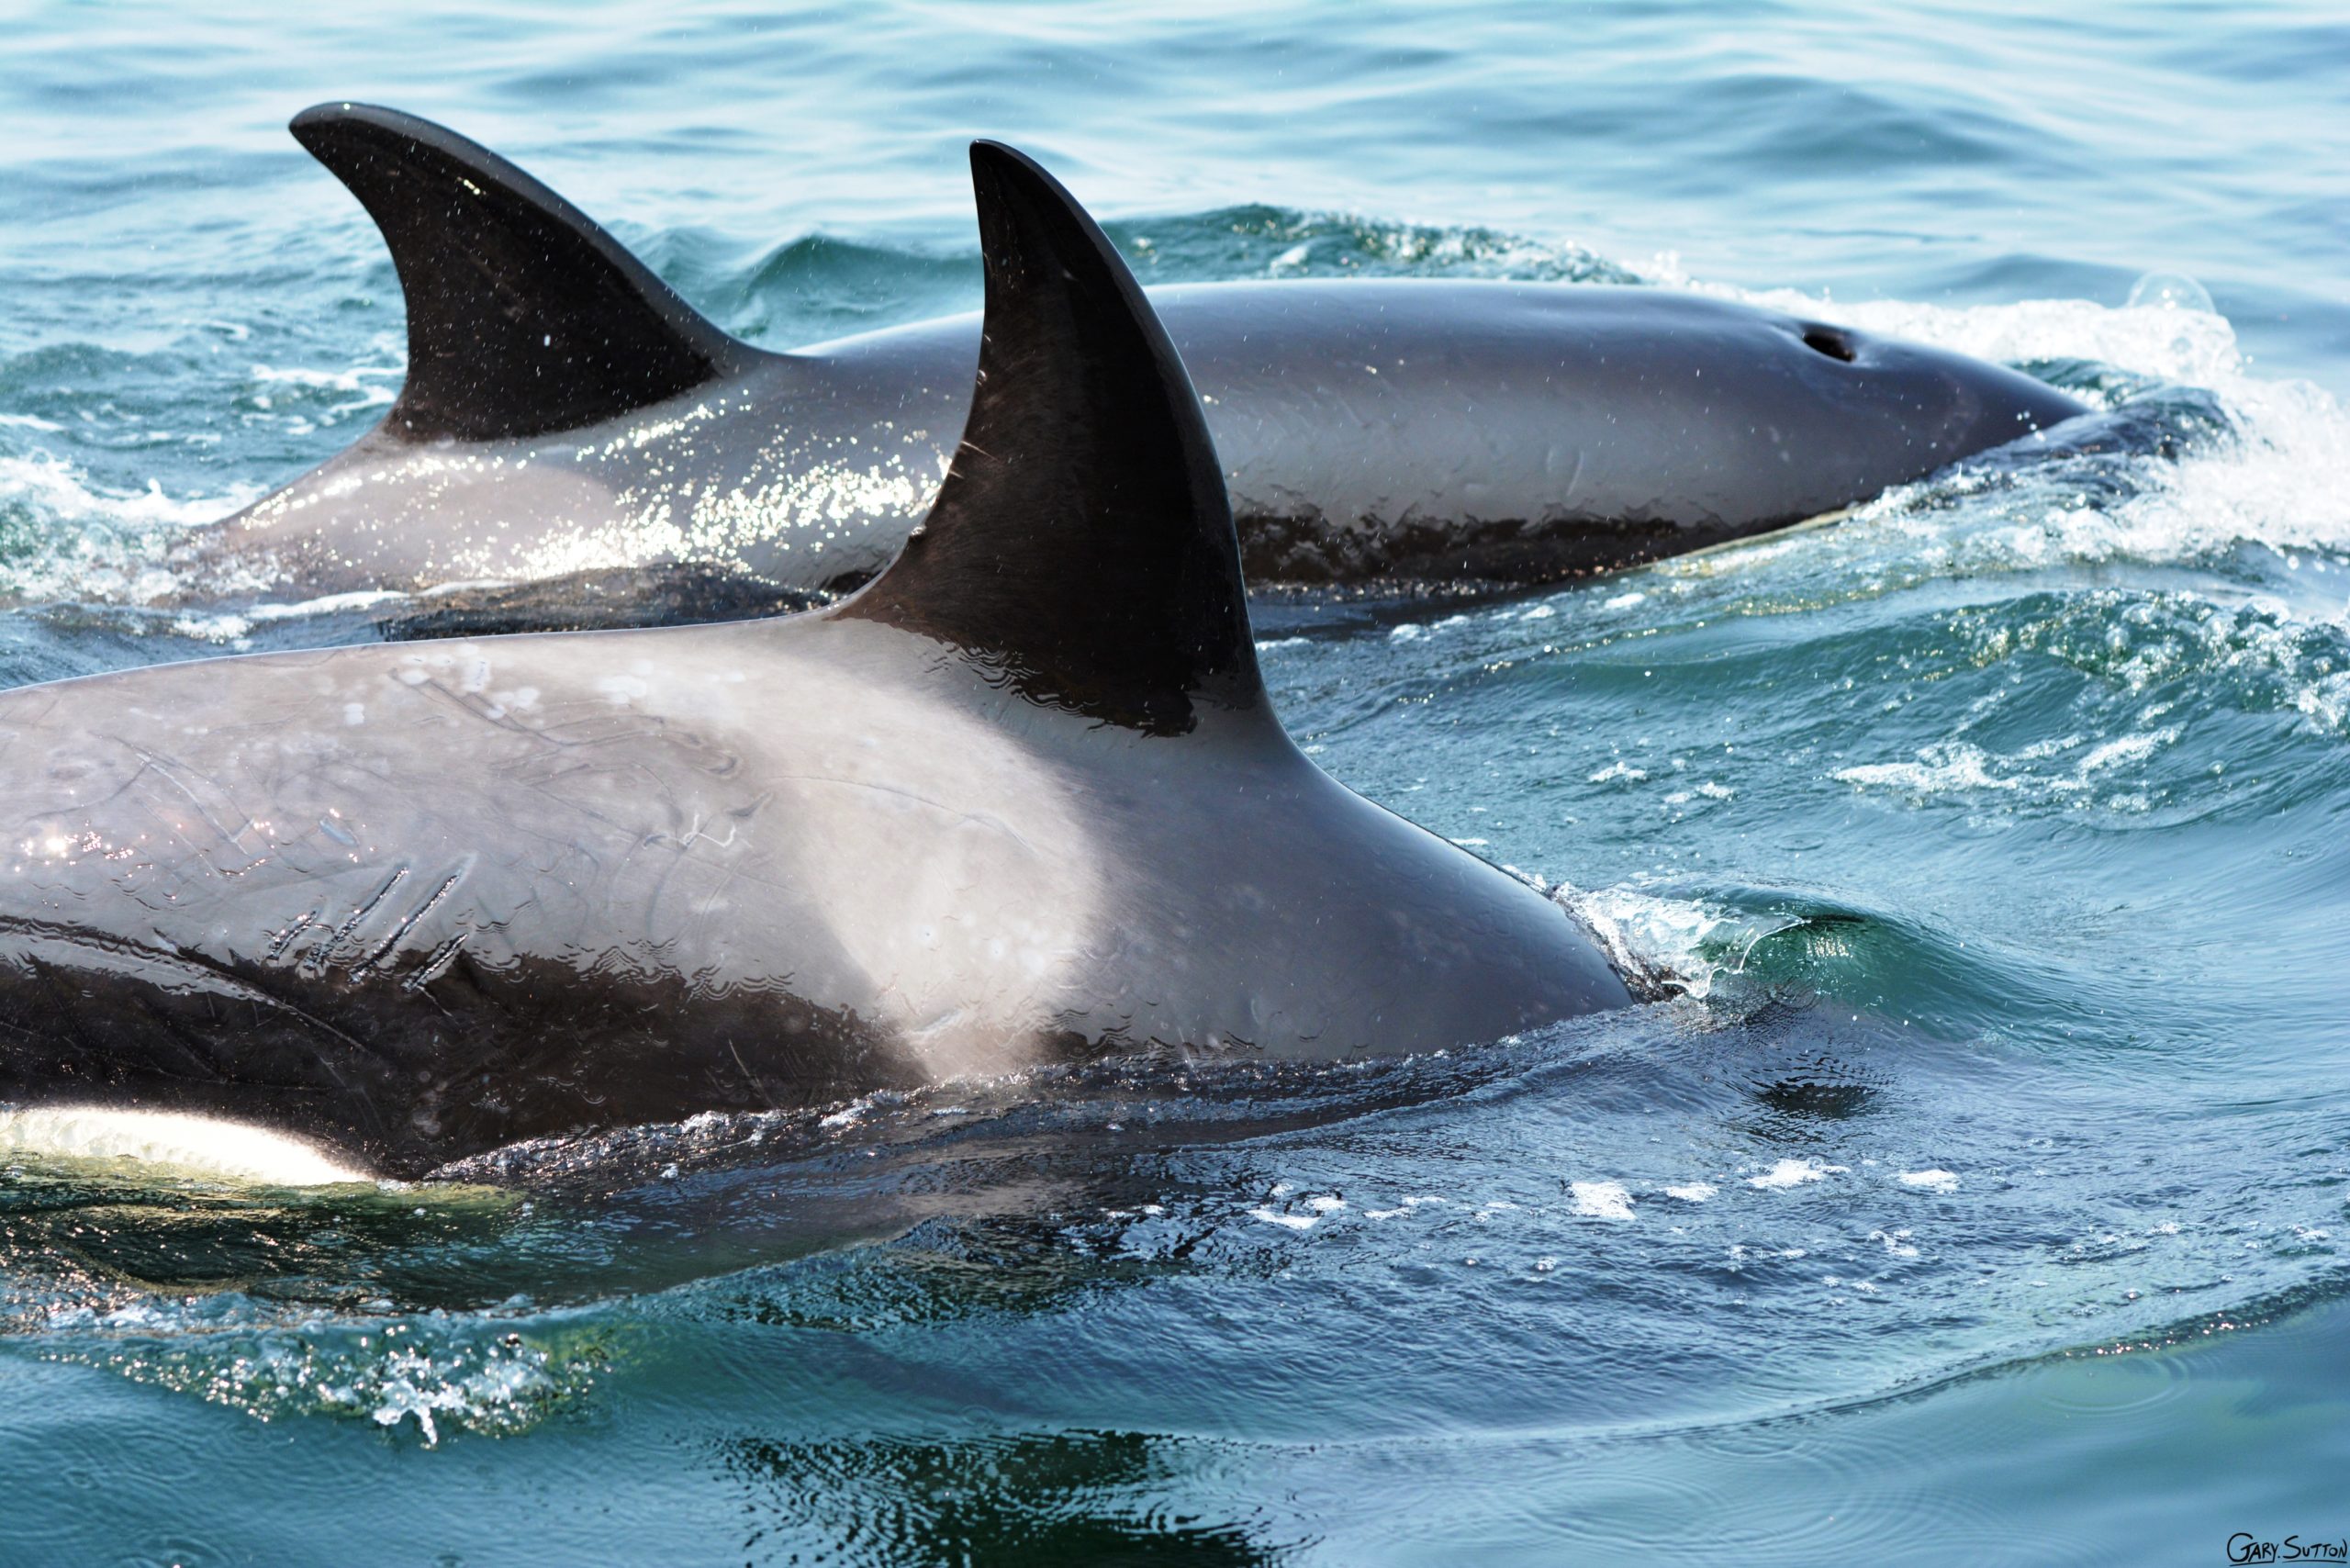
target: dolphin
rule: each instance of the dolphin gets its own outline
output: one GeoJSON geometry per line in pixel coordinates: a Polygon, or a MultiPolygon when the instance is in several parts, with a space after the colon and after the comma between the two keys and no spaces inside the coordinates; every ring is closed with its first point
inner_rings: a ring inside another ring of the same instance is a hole
{"type": "MultiPolygon", "coordinates": [[[[686,571],[817,599],[857,587],[886,566],[930,504],[968,414],[981,320],[958,315],[778,354],[733,339],[702,317],[581,212],[512,164],[440,126],[383,107],[334,103],[297,115],[291,130],[364,205],[388,242],[408,305],[406,385],[382,421],[346,451],[184,544],[174,564],[194,594],[237,583],[285,598],[686,571]]],[[[1253,583],[1532,583],[1628,566],[1797,523],[2085,413],[2082,405],[2034,378],[1964,356],[1733,302],[1651,288],[1404,280],[1204,284],[1151,290],[1153,304],[1203,396],[1253,583]]]]}
{"type": "Polygon", "coordinates": [[[1113,246],[1049,174],[1005,146],[971,149],[986,272],[984,334],[967,428],[925,521],[862,591],[808,614],[727,623],[265,654],[123,672],[0,692],[0,1100],[21,1113],[201,1115],[312,1148],[335,1169],[408,1178],[511,1142],[727,1111],[806,1105],[868,1091],[1123,1053],[1317,1058],[1483,1042],[1632,1000],[1587,933],[1532,887],[1352,793],[1310,763],[1281,728],[1256,662],[1235,529],[1210,431],[1175,349],[1113,246]]]}

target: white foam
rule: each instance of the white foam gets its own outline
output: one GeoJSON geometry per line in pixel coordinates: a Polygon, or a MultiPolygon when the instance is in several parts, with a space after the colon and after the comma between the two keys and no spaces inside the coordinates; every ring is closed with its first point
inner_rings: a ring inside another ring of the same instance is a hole
{"type": "MultiPolygon", "coordinates": [[[[2199,443],[2178,464],[2138,464],[2135,492],[2104,505],[2075,495],[2031,497],[1991,527],[1978,508],[1919,508],[1919,496],[1964,487],[1948,479],[1901,487],[1856,510],[1859,521],[1904,534],[1908,559],[1947,571],[2121,558],[2163,562],[2196,557],[2243,541],[2279,549],[2350,549],[2350,415],[2330,393],[2310,382],[2256,377],[2226,319],[2201,308],[2191,291],[2154,292],[2143,302],[2116,308],[2074,298],[1956,308],[1898,300],[1838,302],[1789,290],[1750,291],[1692,281],[1669,256],[1649,271],[1660,284],[1842,323],[2012,364],[2075,359],[2099,363],[2158,382],[2207,389],[2218,397],[2234,426],[2234,435],[2199,443]]],[[[1807,548],[1800,539],[1785,539],[1782,548],[1807,548]]]]}
{"type": "MultiPolygon", "coordinates": [[[[346,416],[393,404],[405,376],[405,365],[360,365],[345,369],[323,370],[302,367],[277,367],[257,363],[250,367],[250,380],[256,387],[289,387],[304,392],[345,394],[345,399],[329,406],[320,417],[330,425],[346,416]]],[[[289,433],[305,434],[317,428],[312,420],[297,412],[283,419],[289,433]]],[[[252,406],[265,411],[274,409],[274,393],[256,389],[246,394],[252,406]]]]}
{"type": "Polygon", "coordinates": [[[0,496],[22,499],[49,515],[69,521],[97,520],[188,525],[207,521],[241,503],[232,497],[178,498],[166,495],[153,480],[142,490],[125,494],[106,492],[92,486],[74,465],[46,452],[36,451],[24,456],[0,458],[0,496]]]}
{"type": "Polygon", "coordinates": [[[1897,1180],[1906,1186],[1942,1194],[1956,1192],[1960,1181],[1955,1173],[1937,1167],[1916,1171],[1897,1172],[1897,1180]]]}
{"type": "Polygon", "coordinates": [[[1631,1195],[1623,1184],[1613,1181],[1571,1182],[1573,1213],[1579,1215],[1613,1220],[1630,1220],[1634,1218],[1631,1195]]]}
{"type": "Polygon", "coordinates": [[[370,1176],[304,1140],[266,1128],[191,1114],[87,1106],[0,1110],[0,1152],[139,1164],[274,1185],[302,1186],[369,1182],[370,1176]]]}
{"type": "Polygon", "coordinates": [[[233,613],[223,612],[212,614],[184,614],[173,619],[172,628],[177,634],[196,640],[243,645],[248,640],[252,624],[248,618],[233,613]]]}
{"type": "Polygon", "coordinates": [[[178,578],[153,563],[170,536],[234,511],[263,493],[260,486],[239,486],[218,497],[170,497],[151,479],[142,491],[112,494],[94,485],[74,465],[44,451],[0,459],[0,508],[18,504],[40,521],[46,546],[39,554],[10,565],[5,588],[31,599],[97,598],[134,603],[149,603],[177,589],[178,578]]]}
{"type": "Polygon", "coordinates": [[[1881,1229],[1870,1231],[1868,1239],[1881,1243],[1891,1257],[1907,1260],[1919,1258],[1921,1250],[1911,1239],[1913,1233],[1909,1227],[1901,1227],[1889,1231],[1881,1229]]]}
{"type": "Polygon", "coordinates": [[[275,367],[257,363],[250,366],[251,378],[264,385],[284,385],[308,388],[365,394],[371,401],[392,402],[396,396],[396,388],[381,385],[386,381],[397,382],[405,376],[404,367],[366,365],[330,370],[297,367],[275,367]]]}
{"type": "Polygon", "coordinates": [[[1666,1186],[1663,1190],[1667,1195],[1685,1202],[1701,1203],[1716,1195],[1718,1190],[1713,1183],[1700,1181],[1683,1184],[1666,1186]]]}
{"type": "Polygon", "coordinates": [[[1887,789],[1917,799],[1988,791],[2018,792],[2040,798],[2078,797],[2103,781],[2091,776],[2144,762],[2181,737],[2178,727],[2165,727],[2158,730],[2121,734],[2087,750],[2069,770],[2054,771],[2034,766],[2076,752],[2085,742],[2077,735],[2031,744],[2012,756],[1997,756],[1966,741],[1937,741],[1919,749],[1915,761],[1858,765],[1836,770],[1833,778],[1865,788],[1887,789]]]}
{"type": "Polygon", "coordinates": [[[1887,788],[1919,797],[1978,790],[2012,790],[2019,787],[2019,780],[1992,774],[1986,755],[1978,746],[1964,742],[1936,742],[1919,751],[1917,761],[1852,766],[1834,772],[1837,780],[1857,785],[1887,788]]]}
{"type": "Polygon", "coordinates": [[[1781,1158],[1767,1172],[1747,1178],[1747,1185],[1766,1190],[1787,1190],[1801,1185],[1820,1181],[1830,1174],[1846,1173],[1849,1167],[1825,1164],[1814,1158],[1781,1158]]]}
{"type": "Polygon", "coordinates": [[[1439,633],[1451,631],[1471,623],[1472,618],[1466,614],[1456,614],[1440,621],[1425,624],[1409,622],[1402,623],[1391,629],[1390,641],[1416,641],[1439,633]]]}

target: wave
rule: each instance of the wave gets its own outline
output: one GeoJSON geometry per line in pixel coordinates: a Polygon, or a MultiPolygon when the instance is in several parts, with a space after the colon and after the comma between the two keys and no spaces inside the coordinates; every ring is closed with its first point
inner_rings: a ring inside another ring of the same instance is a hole
{"type": "MultiPolygon", "coordinates": [[[[1941,553],[1943,572],[2131,560],[2165,563],[2200,560],[2239,543],[2350,558],[2350,419],[2333,395],[2311,382],[2257,376],[2226,318],[2173,296],[2117,308],[2076,299],[1954,308],[1899,300],[1841,302],[1789,290],[1740,290],[1700,283],[1665,272],[1661,284],[1839,321],[2037,371],[2108,411],[2157,401],[2179,387],[2209,392],[2226,416],[2224,428],[2196,430],[2192,408],[2168,409],[2183,438],[2177,462],[2132,460],[2119,494],[2098,495],[2076,467],[2057,466],[1999,492],[1997,464],[1970,463],[1921,484],[1900,487],[1856,510],[1855,524],[1896,530],[1911,544],[1941,553]]],[[[2333,598],[2350,603],[2350,576],[2333,598]]]]}

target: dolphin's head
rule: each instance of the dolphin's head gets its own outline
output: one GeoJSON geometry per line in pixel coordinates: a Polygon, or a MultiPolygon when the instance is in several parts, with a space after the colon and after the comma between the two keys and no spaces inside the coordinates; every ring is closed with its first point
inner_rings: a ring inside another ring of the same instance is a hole
{"type": "Polygon", "coordinates": [[[1877,439],[1897,441],[1915,451],[1923,468],[2009,443],[2088,412],[2083,405],[2044,382],[2011,369],[1951,351],[1811,319],[1789,316],[1776,319],[1775,329],[1789,339],[1807,382],[1835,396],[1839,387],[1851,412],[1882,429],[1877,439]]]}

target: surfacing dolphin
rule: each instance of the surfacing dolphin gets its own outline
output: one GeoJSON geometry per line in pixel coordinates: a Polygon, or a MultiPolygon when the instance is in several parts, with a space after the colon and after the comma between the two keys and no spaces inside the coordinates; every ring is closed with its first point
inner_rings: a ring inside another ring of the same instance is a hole
{"type": "MultiPolygon", "coordinates": [[[[958,316],[778,354],[736,341],[705,319],[584,215],[509,162],[440,127],[390,109],[338,104],[297,116],[293,133],[356,194],[386,235],[408,303],[408,380],[386,418],[352,447],[192,542],[180,564],[192,585],[259,580],[276,598],[684,568],[817,597],[857,586],[886,566],[927,507],[968,412],[979,319],[958,316]]],[[[1252,582],[1539,581],[1622,566],[1804,521],[2085,412],[2078,403],[2031,377],[1956,354],[1712,298],[1659,289],[1426,281],[1209,284],[1152,290],[1152,300],[1206,403],[1252,582]]]]}
{"type": "Polygon", "coordinates": [[[925,524],[863,592],[810,615],[726,624],[265,655],[147,669],[1,692],[0,1099],[20,1108],[195,1112],[307,1140],[355,1169],[405,1176],[520,1139],[734,1109],[804,1104],[872,1089],[1131,1050],[1320,1058],[1477,1042],[1630,1000],[1583,930],[1538,891],[1335,783],[1285,737],[1257,670],[1234,529],[1209,432],[1178,356],[1113,247],[1052,178],[1013,151],[981,142],[971,151],[986,266],[986,335],[968,429],[925,524]]]}

